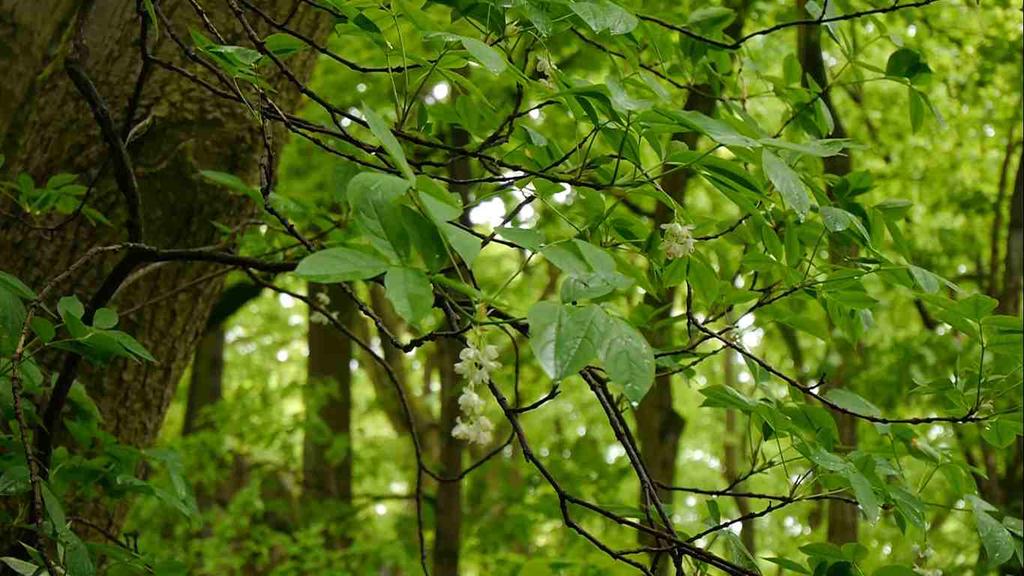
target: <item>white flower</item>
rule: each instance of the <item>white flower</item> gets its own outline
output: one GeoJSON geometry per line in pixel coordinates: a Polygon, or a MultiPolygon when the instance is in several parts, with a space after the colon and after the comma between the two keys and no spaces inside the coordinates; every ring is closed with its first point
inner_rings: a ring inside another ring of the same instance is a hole
{"type": "Polygon", "coordinates": [[[471,389],[467,388],[463,392],[458,401],[460,408],[463,413],[468,415],[477,414],[481,411],[484,406],[484,402],[482,398],[471,389]]]}
{"type": "Polygon", "coordinates": [[[325,307],[329,306],[331,301],[329,296],[326,292],[322,291],[315,292],[315,298],[317,302],[320,306],[325,307]]]}
{"type": "Polygon", "coordinates": [[[688,256],[694,252],[695,240],[692,234],[694,226],[690,225],[684,225],[675,222],[667,224],[663,224],[661,227],[665,232],[663,236],[663,245],[666,255],[671,259],[675,259],[688,256]]]}
{"type": "Polygon", "coordinates": [[[497,362],[498,350],[494,345],[487,345],[482,350],[471,344],[460,352],[460,361],[454,365],[455,372],[466,378],[472,386],[485,383],[489,380],[491,373],[500,368],[501,364],[497,362]]]}
{"type": "Polygon", "coordinates": [[[483,416],[479,416],[473,420],[465,421],[461,418],[457,418],[457,423],[452,432],[452,436],[457,439],[464,440],[468,442],[482,445],[491,443],[493,436],[493,425],[487,417],[483,416]]]}
{"type": "Polygon", "coordinates": [[[314,311],[310,317],[310,322],[314,324],[327,325],[329,324],[329,320],[327,316],[322,313],[318,311],[314,311]]]}

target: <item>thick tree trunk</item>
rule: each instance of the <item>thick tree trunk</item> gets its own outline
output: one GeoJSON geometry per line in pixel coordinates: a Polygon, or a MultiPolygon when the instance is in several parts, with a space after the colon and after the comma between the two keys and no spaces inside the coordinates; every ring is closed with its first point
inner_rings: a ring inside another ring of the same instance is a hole
{"type": "MultiPolygon", "coordinates": [[[[124,118],[140,69],[139,20],[135,2],[100,0],[84,21],[82,35],[87,51],[79,57],[118,125],[133,124],[146,117],[151,127],[130,146],[141,198],[146,243],[161,247],[195,247],[209,244],[219,237],[211,221],[233,226],[252,212],[245,202],[198,177],[200,169],[221,170],[254,182],[262,143],[249,112],[239,104],[211,96],[205,89],[174,73],[154,67],[142,91],[135,119],[124,118]]],[[[0,0],[0,65],[5,79],[0,84],[0,152],[7,156],[6,175],[25,172],[39,184],[59,172],[78,173],[87,181],[100,173],[108,152],[89,109],[63,70],[73,33],[73,23],[82,3],[71,0],[0,0]]],[[[124,443],[143,447],[154,440],[175,387],[198,342],[211,307],[221,288],[221,281],[207,281],[141,309],[123,320],[121,328],[137,337],[159,360],[155,363],[115,362],[105,367],[84,367],[79,376],[103,415],[105,428],[124,443]]],[[[102,173],[87,201],[111,220],[112,226],[93,225],[81,216],[51,232],[32,230],[16,219],[0,220],[0,267],[38,288],[92,247],[126,240],[124,202],[113,182],[102,173]]],[[[147,268],[119,291],[111,304],[122,309],[132,308],[210,272],[210,266],[171,264],[147,268]]],[[[76,293],[83,301],[89,300],[110,271],[116,258],[98,258],[60,288],[60,294],[76,293]]],[[[159,4],[180,37],[188,38],[188,28],[204,28],[187,1],[167,0],[159,4]]],[[[230,43],[245,44],[240,27],[223,3],[210,4],[206,11],[230,43]]],[[[302,6],[291,19],[292,27],[321,38],[332,23],[320,13],[302,6]]],[[[190,68],[162,23],[155,53],[162,59],[190,68]]],[[[91,513],[95,522],[116,533],[122,511],[98,504],[91,513]]],[[[288,110],[298,102],[297,92],[271,75],[277,103],[288,110]]],[[[300,79],[309,74],[314,59],[308,53],[288,61],[300,79]]],[[[274,0],[263,7],[275,14],[287,14],[293,6],[291,0],[274,0]]],[[[18,215],[18,208],[4,201],[3,212],[18,215]]],[[[62,358],[50,358],[49,368],[60,366],[62,358]]],[[[71,502],[69,513],[86,514],[71,502]]],[[[45,223],[55,224],[61,217],[55,216],[45,223]]]]}
{"type": "MultiPolygon", "coordinates": [[[[343,515],[351,511],[353,475],[352,471],[353,449],[351,440],[352,374],[350,363],[353,357],[353,345],[351,340],[331,325],[315,321],[317,312],[311,312],[308,334],[308,379],[305,391],[307,421],[303,445],[303,496],[313,508],[338,505],[343,515]]],[[[309,291],[315,302],[325,294],[331,302],[325,307],[337,314],[338,321],[350,327],[355,320],[355,305],[340,285],[323,285],[309,284],[309,291]]],[[[338,545],[346,547],[349,543],[347,538],[342,538],[338,545]]]]}
{"type": "Polygon", "coordinates": [[[222,399],[224,360],[224,333],[223,326],[219,325],[208,331],[203,335],[196,350],[192,364],[182,435],[189,435],[209,426],[205,410],[218,402],[222,399]]]}

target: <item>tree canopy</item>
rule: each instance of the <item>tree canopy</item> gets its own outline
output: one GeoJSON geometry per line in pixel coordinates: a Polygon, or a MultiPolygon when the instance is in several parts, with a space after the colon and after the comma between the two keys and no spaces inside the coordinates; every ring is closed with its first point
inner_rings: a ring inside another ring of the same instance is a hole
{"type": "Polygon", "coordinates": [[[9,80],[0,98],[0,572],[26,575],[331,574],[517,575],[720,574],[906,575],[1023,573],[1024,425],[1022,421],[1024,206],[1022,202],[1022,11],[1019,3],[954,0],[725,0],[716,3],[614,0],[396,0],[144,0],[115,4],[8,1],[0,3],[0,68],[9,80]]]}

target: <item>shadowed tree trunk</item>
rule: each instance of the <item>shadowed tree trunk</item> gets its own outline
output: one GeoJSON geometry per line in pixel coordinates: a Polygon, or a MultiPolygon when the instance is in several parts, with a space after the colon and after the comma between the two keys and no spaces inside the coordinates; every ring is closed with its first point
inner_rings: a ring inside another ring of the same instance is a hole
{"type": "MultiPolygon", "coordinates": [[[[311,310],[308,332],[308,376],[305,393],[307,416],[303,448],[303,497],[313,509],[332,508],[336,504],[345,516],[352,508],[352,486],[351,397],[353,345],[351,340],[333,326],[317,320],[318,312],[311,310]]],[[[339,284],[325,285],[309,284],[309,292],[315,302],[326,295],[330,302],[324,307],[337,314],[337,320],[350,327],[356,319],[354,303],[339,284]]],[[[350,543],[349,538],[343,538],[338,544],[343,547],[350,543]]]]}
{"type": "MultiPolygon", "coordinates": [[[[667,485],[675,484],[676,460],[686,421],[674,409],[671,375],[658,376],[650,390],[637,406],[636,413],[637,434],[641,455],[653,480],[657,483],[667,485]]],[[[660,180],[663,190],[681,206],[685,205],[685,195],[692,172],[675,168],[660,180]]],[[[712,115],[717,102],[711,95],[713,87],[701,84],[689,92],[683,109],[712,115]]],[[[662,309],[663,317],[668,317],[678,294],[674,288],[669,288],[661,295],[645,294],[645,303],[656,309],[662,309]]],[[[749,0],[741,0],[735,5],[736,15],[725,31],[728,36],[736,37],[740,34],[749,0]]],[[[656,349],[672,345],[667,330],[653,328],[644,334],[650,344],[656,349]]],[[[671,222],[676,215],[660,201],[655,208],[655,230],[660,232],[660,225],[671,222]]],[[[690,149],[694,149],[699,135],[695,132],[673,135],[673,139],[682,142],[690,149]]],[[[671,508],[675,493],[671,490],[657,489],[658,497],[666,507],[671,508]]],[[[658,574],[666,574],[670,563],[664,560],[658,563],[658,574]]],[[[642,533],[639,538],[641,545],[654,545],[655,541],[642,533]]],[[[646,499],[641,488],[640,502],[643,509],[646,499]]]]}
{"type": "MultiPolygon", "coordinates": [[[[440,394],[441,404],[438,439],[440,454],[440,473],[447,478],[461,474],[463,449],[462,441],[455,438],[451,434],[460,413],[458,400],[462,387],[459,375],[453,370],[460,352],[459,341],[449,338],[442,338],[437,343],[437,360],[441,387],[440,394]]],[[[462,503],[462,481],[439,482],[438,486],[433,571],[434,576],[458,576],[461,539],[462,503]]],[[[450,161],[448,170],[451,177],[462,180],[470,179],[470,167],[468,157],[463,156],[450,161]]],[[[469,134],[461,128],[455,128],[451,136],[451,143],[456,146],[465,146],[469,141],[469,134]]],[[[452,185],[452,191],[458,193],[466,205],[468,191],[466,185],[452,185]]],[[[466,219],[466,211],[461,218],[466,219]]]]}
{"type": "MultiPolygon", "coordinates": [[[[249,181],[255,181],[261,141],[250,113],[240,104],[210,96],[204,89],[176,74],[154,65],[141,93],[134,118],[124,117],[140,71],[139,20],[135,2],[98,1],[80,29],[86,50],[78,57],[119,126],[131,126],[146,118],[150,128],[129,146],[140,193],[146,243],[160,247],[198,247],[217,241],[219,234],[211,221],[234,227],[252,212],[245,202],[198,177],[199,170],[210,169],[233,173],[249,181]]],[[[60,172],[77,173],[82,181],[99,178],[88,203],[111,219],[112,226],[94,225],[81,216],[52,232],[31,230],[15,219],[0,220],[0,267],[36,287],[66,268],[91,247],[125,241],[126,206],[120,193],[101,168],[107,160],[107,147],[85,102],[64,71],[77,12],[90,4],[69,0],[0,0],[0,67],[6,72],[0,86],[0,153],[6,154],[6,175],[26,173],[39,183],[60,172]]],[[[105,429],[127,445],[146,446],[156,437],[175,387],[192,355],[223,282],[207,281],[142,308],[122,321],[122,329],[136,336],[159,361],[155,363],[114,362],[105,368],[84,366],[78,376],[102,412],[105,429]]],[[[134,307],[211,272],[208,265],[169,264],[149,267],[118,292],[112,304],[122,309],[134,307]]],[[[72,284],[83,302],[91,299],[118,259],[108,257],[96,259],[60,288],[66,294],[72,284]]],[[[67,502],[70,514],[86,516],[109,531],[117,532],[125,508],[67,502]]],[[[179,36],[188,39],[188,28],[204,28],[186,1],[169,0],[158,3],[179,36]]],[[[229,43],[245,44],[240,28],[223,3],[210,3],[206,11],[229,43]]],[[[332,21],[304,5],[291,18],[292,27],[322,39],[332,21]]],[[[170,39],[170,31],[163,23],[152,50],[162,59],[186,67],[191,66],[170,39]]],[[[278,105],[291,110],[298,101],[297,92],[270,74],[278,105]]],[[[307,77],[314,59],[310,53],[288,61],[298,78],[307,77]]],[[[292,11],[292,0],[265,1],[262,8],[280,16],[292,11]]],[[[3,213],[20,215],[18,207],[1,200],[3,213]]],[[[50,357],[45,364],[52,370],[63,363],[63,357],[50,357]]],[[[55,224],[61,216],[55,216],[40,224],[55,224]]]]}
{"type": "MultiPolygon", "coordinates": [[[[830,138],[846,138],[847,134],[831,98],[829,83],[822,56],[820,26],[803,26],[798,28],[798,52],[804,75],[804,86],[808,85],[807,78],[811,78],[822,92],[820,98],[832,116],[833,124],[832,132],[822,136],[830,138]]],[[[842,501],[829,501],[828,506],[828,541],[837,544],[856,542],[858,533],[859,511],[855,504],[842,501]]],[[[849,383],[849,376],[852,372],[851,360],[858,357],[862,352],[857,345],[837,341],[836,345],[840,347],[840,362],[829,376],[826,385],[831,388],[841,388],[849,383]]],[[[847,414],[836,414],[840,446],[846,451],[855,449],[857,445],[857,419],[847,414]]],[[[829,236],[829,255],[833,263],[857,256],[856,247],[835,236],[829,236]]],[[[831,156],[824,159],[824,169],[826,173],[842,177],[851,171],[852,161],[848,151],[846,154],[831,156]]],[[[806,0],[797,0],[799,14],[806,14],[806,0]]]]}

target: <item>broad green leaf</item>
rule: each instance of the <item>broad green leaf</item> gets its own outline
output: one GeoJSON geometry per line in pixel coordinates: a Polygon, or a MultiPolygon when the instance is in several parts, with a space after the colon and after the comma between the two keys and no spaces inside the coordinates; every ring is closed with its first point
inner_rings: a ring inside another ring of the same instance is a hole
{"type": "Polygon", "coordinates": [[[468,265],[471,267],[481,250],[482,240],[469,232],[459,227],[449,223],[444,223],[439,227],[445,237],[455,251],[463,260],[468,265]]]}
{"type": "Polygon", "coordinates": [[[802,220],[810,209],[810,198],[804,184],[797,173],[784,161],[766,148],[762,153],[762,164],[765,174],[782,196],[787,206],[795,211],[802,220]]]}
{"type": "Polygon", "coordinates": [[[844,471],[844,475],[847,479],[860,506],[863,510],[869,522],[873,523],[877,521],[880,511],[880,504],[869,480],[862,473],[852,466],[850,466],[844,471]]]}
{"type": "Polygon", "coordinates": [[[595,32],[607,31],[613,35],[627,34],[635,29],[638,24],[638,19],[633,15],[620,6],[608,0],[594,0],[592,1],[575,1],[570,4],[570,9],[575,13],[595,32]]]}
{"type": "Polygon", "coordinates": [[[857,414],[875,417],[880,417],[881,413],[880,409],[859,395],[847,389],[829,389],[825,394],[825,398],[833,402],[840,407],[857,414]]]}
{"type": "Polygon", "coordinates": [[[489,71],[494,74],[500,74],[505,71],[507,67],[507,63],[503,55],[497,50],[485,43],[477,39],[469,37],[461,37],[460,39],[463,45],[468,52],[489,71]]]}
{"type": "Polygon", "coordinates": [[[117,312],[109,308],[104,307],[97,309],[93,317],[93,326],[102,329],[109,329],[116,326],[119,318],[117,312]]]}
{"type": "Polygon", "coordinates": [[[322,283],[333,283],[367,279],[383,274],[388,266],[387,262],[377,256],[367,252],[344,247],[335,247],[316,252],[304,258],[297,266],[295,273],[307,280],[322,283]]]}
{"type": "Polygon", "coordinates": [[[530,330],[530,344],[535,356],[542,367],[551,378],[558,381],[578,372],[595,358],[604,339],[601,333],[603,312],[596,306],[575,307],[546,301],[542,301],[532,306],[528,313],[528,319],[530,330]]]}
{"type": "Polygon", "coordinates": [[[385,121],[375,112],[368,106],[364,104],[362,110],[364,116],[371,131],[380,142],[386,151],[400,171],[410,183],[415,183],[415,176],[406,159],[403,149],[385,121]]]}
{"type": "Polygon", "coordinates": [[[275,33],[266,37],[264,40],[267,50],[279,58],[284,58],[304,50],[308,47],[302,40],[290,34],[282,33],[275,33]]]}
{"type": "Polygon", "coordinates": [[[866,240],[871,237],[863,224],[855,215],[836,207],[828,206],[822,206],[819,210],[825,227],[831,232],[840,232],[852,227],[860,233],[861,237],[866,240]]]}
{"type": "Polygon", "coordinates": [[[653,384],[655,373],[655,360],[653,350],[640,332],[625,320],[606,315],[601,336],[603,339],[597,353],[613,383],[621,387],[627,399],[634,403],[640,402],[653,384]]]}
{"type": "Polygon", "coordinates": [[[16,277],[0,270],[0,288],[5,288],[13,294],[24,300],[31,300],[36,298],[35,292],[16,277]]]}
{"type": "Polygon", "coordinates": [[[745,412],[749,412],[757,407],[757,402],[747,397],[740,392],[729,386],[719,385],[713,385],[701,389],[700,392],[705,398],[701,406],[708,407],[716,407],[739,410],[745,412]]]}
{"type": "Polygon", "coordinates": [[[386,294],[398,314],[412,325],[417,325],[430,311],[433,305],[434,297],[432,286],[427,276],[421,270],[403,267],[395,267],[388,270],[384,279],[386,294]]]}
{"type": "Polygon", "coordinates": [[[996,520],[979,506],[975,505],[974,514],[977,530],[990,562],[994,565],[998,566],[1010,560],[1014,553],[1014,546],[1013,539],[1009,531],[1000,522],[996,520]]]}
{"type": "Polygon", "coordinates": [[[540,250],[545,240],[543,234],[536,230],[532,229],[508,227],[499,227],[496,230],[501,237],[521,247],[535,252],[540,250]]]}
{"type": "Polygon", "coordinates": [[[982,438],[990,444],[999,448],[1004,449],[1008,447],[1015,441],[1016,437],[1024,434],[1024,427],[1020,419],[1020,414],[1016,414],[1008,417],[1002,417],[989,421],[985,423],[981,432],[982,438]]]}
{"type": "Polygon", "coordinates": [[[7,357],[14,353],[21,335],[27,312],[21,300],[4,286],[0,286],[0,356],[7,357]]]}
{"type": "Polygon", "coordinates": [[[13,571],[21,576],[48,576],[48,571],[43,567],[12,557],[7,556],[0,557],[0,561],[6,565],[13,571]]]}

